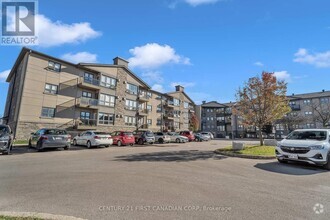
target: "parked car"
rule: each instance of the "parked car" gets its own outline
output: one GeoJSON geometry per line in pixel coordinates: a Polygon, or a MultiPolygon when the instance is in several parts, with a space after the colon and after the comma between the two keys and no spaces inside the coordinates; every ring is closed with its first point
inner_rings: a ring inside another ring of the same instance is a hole
{"type": "Polygon", "coordinates": [[[38,130],[34,133],[31,133],[31,137],[29,139],[29,146],[35,148],[39,151],[40,151],[46,148],[64,148],[64,150],[68,150],[70,148],[71,144],[71,135],[67,134],[68,133],[64,130],[60,129],[53,129],[46,128],[38,130]]]}
{"type": "Polygon", "coordinates": [[[89,148],[97,146],[103,146],[108,147],[113,144],[113,140],[110,134],[105,132],[93,131],[86,131],[73,138],[73,144],[74,146],[79,145],[87,146],[87,148],[89,148]]]}
{"type": "Polygon", "coordinates": [[[179,133],[173,132],[168,132],[167,134],[170,136],[171,142],[181,143],[185,143],[189,141],[190,140],[186,137],[178,134],[179,133]]]}
{"type": "Polygon", "coordinates": [[[112,133],[111,134],[111,135],[113,139],[113,144],[118,146],[127,145],[133,146],[135,142],[135,137],[134,137],[132,132],[126,131],[116,131],[112,133]]]}
{"type": "Polygon", "coordinates": [[[330,129],[300,129],[292,132],[284,139],[278,143],[275,151],[277,159],[281,163],[285,163],[289,161],[298,161],[305,162],[311,164],[324,166],[325,168],[330,170],[330,129]]]}
{"type": "Polygon", "coordinates": [[[204,141],[208,141],[211,139],[209,137],[200,133],[196,133],[195,136],[195,141],[200,142],[204,141]]]}
{"type": "Polygon", "coordinates": [[[12,149],[13,138],[11,129],[10,128],[8,125],[0,125],[0,153],[9,155],[12,149]]]}
{"type": "Polygon", "coordinates": [[[154,132],[156,142],[161,143],[169,143],[171,142],[171,138],[170,137],[167,133],[163,132],[156,132],[155,134],[154,132]]]}
{"type": "Polygon", "coordinates": [[[195,137],[192,131],[182,131],[181,130],[180,135],[187,137],[189,141],[194,141],[195,137]]]}
{"type": "Polygon", "coordinates": [[[144,143],[153,144],[155,141],[155,137],[153,132],[151,131],[134,131],[133,134],[135,138],[135,143],[141,145],[146,144],[144,143]]]}
{"type": "Polygon", "coordinates": [[[209,138],[210,139],[214,139],[214,135],[210,132],[201,132],[199,133],[209,138]]]}

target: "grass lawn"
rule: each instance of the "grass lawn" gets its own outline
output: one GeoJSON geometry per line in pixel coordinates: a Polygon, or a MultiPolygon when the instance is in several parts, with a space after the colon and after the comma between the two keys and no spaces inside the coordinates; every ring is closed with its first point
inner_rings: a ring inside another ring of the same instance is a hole
{"type": "Polygon", "coordinates": [[[28,145],[28,140],[15,140],[14,142],[14,146],[16,144],[23,144],[28,145]]]}
{"type": "Polygon", "coordinates": [[[0,214],[0,220],[42,220],[42,219],[34,217],[18,217],[2,216],[0,214]]]}
{"type": "Polygon", "coordinates": [[[235,150],[235,151],[230,147],[223,149],[218,149],[221,151],[226,151],[231,152],[236,154],[245,155],[262,156],[275,156],[275,147],[273,146],[263,146],[256,145],[252,146],[247,146],[242,150],[235,150]]]}

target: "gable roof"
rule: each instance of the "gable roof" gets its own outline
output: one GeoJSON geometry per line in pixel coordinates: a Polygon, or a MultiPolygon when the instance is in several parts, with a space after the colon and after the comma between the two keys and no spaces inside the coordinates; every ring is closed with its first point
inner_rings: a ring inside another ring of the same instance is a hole
{"type": "Polygon", "coordinates": [[[183,91],[175,91],[173,92],[169,92],[164,94],[170,96],[171,94],[182,93],[183,93],[188,100],[193,104],[195,105],[194,101],[183,91]]]}
{"type": "Polygon", "coordinates": [[[330,91],[320,91],[322,92],[317,92],[301,94],[295,94],[288,96],[287,97],[291,100],[306,99],[313,98],[330,97],[330,91]]]}
{"type": "Polygon", "coordinates": [[[208,102],[201,105],[203,107],[211,107],[209,108],[215,107],[213,108],[220,107],[225,107],[223,104],[219,103],[216,101],[210,101],[212,102],[208,102]]]}

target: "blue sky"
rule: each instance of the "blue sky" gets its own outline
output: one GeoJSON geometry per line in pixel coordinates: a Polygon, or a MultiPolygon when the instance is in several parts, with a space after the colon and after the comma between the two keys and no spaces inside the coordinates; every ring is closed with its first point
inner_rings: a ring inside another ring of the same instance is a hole
{"type": "MultiPolygon", "coordinates": [[[[330,35],[330,0],[279,0],[275,1],[265,0],[144,0],[99,1],[67,1],[61,0],[53,1],[39,0],[39,14],[37,20],[40,31],[39,35],[40,45],[31,48],[39,51],[75,62],[88,62],[111,63],[114,57],[119,56],[129,60],[131,69],[137,74],[142,77],[155,89],[167,92],[173,90],[174,84],[183,84],[187,93],[198,103],[203,100],[225,102],[235,99],[235,92],[249,77],[259,75],[263,70],[273,72],[280,78],[288,81],[288,94],[330,90],[330,47],[329,43],[330,35]]],[[[3,80],[14,63],[21,48],[14,46],[0,46],[0,115],[4,108],[8,85],[3,80]]]]}

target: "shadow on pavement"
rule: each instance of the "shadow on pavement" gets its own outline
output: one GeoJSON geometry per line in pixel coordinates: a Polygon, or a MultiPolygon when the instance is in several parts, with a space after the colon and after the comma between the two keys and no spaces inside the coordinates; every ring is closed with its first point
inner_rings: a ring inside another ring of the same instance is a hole
{"type": "Polygon", "coordinates": [[[138,161],[159,162],[183,162],[201,160],[205,160],[213,158],[214,159],[218,160],[226,158],[228,158],[224,156],[215,154],[213,151],[207,151],[189,150],[186,150],[182,151],[173,151],[161,152],[145,153],[135,154],[120,156],[116,157],[115,161],[121,161],[134,162],[138,161]]]}
{"type": "Polygon", "coordinates": [[[271,162],[269,163],[259,163],[255,165],[255,167],[266,171],[284,174],[291,175],[311,175],[328,172],[328,171],[324,169],[321,167],[319,167],[304,163],[293,163],[289,162],[288,164],[283,164],[276,162],[271,162]]]}

